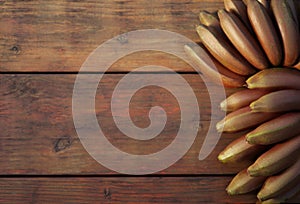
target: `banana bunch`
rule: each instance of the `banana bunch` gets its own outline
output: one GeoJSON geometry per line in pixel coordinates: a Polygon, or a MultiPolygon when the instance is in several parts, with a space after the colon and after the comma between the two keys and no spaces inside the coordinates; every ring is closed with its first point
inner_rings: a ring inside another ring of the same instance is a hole
{"type": "Polygon", "coordinates": [[[218,159],[223,163],[238,162],[244,160],[252,160],[253,164],[239,172],[233,179],[226,189],[229,195],[243,194],[259,189],[257,196],[260,203],[282,203],[300,192],[300,56],[300,33],[299,28],[300,16],[299,12],[300,0],[224,0],[225,8],[213,13],[201,11],[199,15],[200,24],[196,28],[201,42],[200,46],[185,45],[184,49],[187,55],[203,74],[215,82],[230,88],[239,88],[237,92],[231,95],[220,104],[221,109],[229,113],[216,125],[217,131],[230,133],[243,131],[245,134],[231,143],[219,154],[218,159]]]}
{"type": "Polygon", "coordinates": [[[284,202],[300,191],[300,89],[300,84],[294,83],[293,84],[288,81],[282,82],[273,77],[279,74],[278,78],[285,77],[285,74],[291,74],[292,78],[296,78],[300,79],[300,72],[293,68],[270,68],[259,72],[251,77],[246,81],[250,88],[238,91],[231,95],[221,103],[221,109],[230,112],[226,117],[217,124],[217,130],[221,132],[236,132],[245,130],[245,134],[231,143],[219,154],[218,159],[222,162],[226,163],[237,162],[244,160],[254,160],[253,164],[236,175],[227,188],[228,194],[233,195],[246,193],[261,188],[257,195],[258,199],[264,203],[279,203],[284,202]],[[271,76],[272,80],[268,80],[271,76]]]}

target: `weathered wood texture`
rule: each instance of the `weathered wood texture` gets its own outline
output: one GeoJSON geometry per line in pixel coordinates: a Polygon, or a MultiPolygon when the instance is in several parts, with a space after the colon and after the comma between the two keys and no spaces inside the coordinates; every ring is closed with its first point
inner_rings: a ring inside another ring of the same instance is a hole
{"type": "MultiPolygon", "coordinates": [[[[141,29],[161,29],[176,32],[185,36],[195,41],[199,41],[194,28],[198,21],[198,12],[202,9],[213,11],[223,7],[221,0],[182,0],[178,1],[170,0],[146,0],[136,1],[116,0],[112,1],[102,0],[93,0],[79,1],[75,0],[27,1],[20,1],[4,0],[0,2],[0,71],[78,71],[80,67],[90,53],[99,45],[117,35],[130,31],[141,29]]],[[[126,71],[131,70],[136,63],[141,61],[145,64],[153,63],[153,57],[148,58],[149,53],[144,55],[138,54],[133,54],[127,57],[127,61],[123,61],[115,64],[110,70],[113,71],[126,71]]],[[[155,62],[168,66],[170,59],[177,59],[174,57],[161,57],[161,53],[155,53],[155,62]]],[[[172,68],[177,71],[194,71],[179,59],[172,68]]]]}
{"type": "MultiPolygon", "coordinates": [[[[4,204],[13,204],[21,203],[25,204],[40,203],[92,203],[175,203],[255,203],[256,199],[255,192],[246,195],[234,196],[228,196],[225,191],[226,185],[230,182],[230,177],[190,177],[186,178],[182,177],[140,177],[136,178],[132,177],[110,178],[70,178],[6,178],[0,180],[1,187],[0,194],[0,202],[4,204]]],[[[300,194],[289,200],[289,203],[298,203],[300,198],[300,194]]]]}
{"type": "Polygon", "coordinates": [[[89,203],[254,203],[256,199],[254,194],[243,196],[229,197],[224,190],[229,181],[230,177],[193,177],[185,178],[175,177],[137,178],[120,178],[53,178],[49,179],[41,178],[34,179],[30,178],[9,178],[0,180],[1,187],[0,194],[0,202],[5,204],[24,203],[89,203]]]}
{"type": "MultiPolygon", "coordinates": [[[[0,74],[0,141],[0,203],[150,203],[253,203],[256,199],[254,193],[248,195],[233,197],[226,195],[225,188],[234,173],[247,166],[249,162],[227,165],[217,162],[217,154],[229,143],[241,134],[223,135],[212,154],[203,161],[198,161],[198,155],[209,125],[211,114],[208,94],[202,81],[197,74],[185,74],[181,75],[189,82],[197,97],[201,114],[201,123],[196,140],[186,155],[171,167],[150,177],[125,177],[102,166],[92,159],[81,144],[75,130],[72,118],[72,93],[76,75],[68,74],[0,74]],[[179,176],[166,178],[165,174],[179,176]],[[186,174],[192,174],[196,177],[187,177],[186,174]]],[[[194,29],[198,21],[198,12],[203,9],[213,11],[223,7],[223,0],[112,0],[87,0],[83,1],[73,0],[27,1],[0,0],[0,72],[77,72],[90,53],[102,43],[122,33],[140,29],[161,29],[176,32],[198,42],[198,37],[194,29]]],[[[110,98],[115,86],[124,74],[105,74],[98,88],[95,107],[98,118],[109,141],[122,150],[134,154],[148,154],[162,149],[175,138],[180,123],[180,112],[175,98],[165,90],[153,86],[140,90],[133,98],[130,109],[133,122],[141,128],[149,125],[148,113],[150,108],[157,105],[163,107],[168,116],[167,124],[161,135],[150,141],[137,141],[126,137],[115,126],[110,109],[110,98]]],[[[151,64],[166,66],[176,71],[185,72],[195,71],[179,58],[160,52],[145,51],[126,56],[118,61],[109,69],[110,73],[128,72],[135,68],[151,64]]],[[[160,74],[159,77],[168,78],[171,74],[160,74]]],[[[294,201],[300,201],[299,195],[294,201]]],[[[92,110],[86,110],[85,114],[92,110]]]]}
{"type": "MultiPolygon", "coordinates": [[[[76,75],[47,75],[43,74],[31,75],[7,75],[0,75],[0,122],[2,129],[0,133],[0,164],[1,174],[100,174],[109,174],[114,173],[100,165],[92,159],[82,146],[75,131],[72,115],[72,95],[74,82],[76,75]]],[[[98,87],[96,99],[96,112],[103,131],[110,142],[122,150],[134,154],[147,154],[156,152],[165,147],[176,137],[180,122],[180,111],[176,99],[165,90],[157,87],[144,88],[135,94],[130,105],[130,113],[135,124],[140,127],[145,127],[149,126],[148,112],[151,107],[158,105],[164,108],[168,116],[168,121],[163,132],[157,137],[149,141],[141,141],[130,139],[120,132],[113,121],[110,106],[111,95],[115,86],[124,75],[120,74],[106,74],[98,87]]],[[[210,103],[207,91],[199,75],[187,74],[182,76],[190,83],[198,99],[201,115],[200,128],[197,138],[188,153],[178,162],[173,166],[161,173],[174,174],[231,174],[246,166],[245,164],[238,164],[226,166],[217,161],[217,155],[228,143],[241,134],[223,135],[212,154],[206,160],[198,161],[198,155],[208,129],[210,117],[210,103]]],[[[160,74],[161,78],[171,78],[170,74],[160,74]]],[[[94,110],[86,110],[83,115],[94,110]]],[[[173,88],[181,88],[176,86],[173,88]]]]}

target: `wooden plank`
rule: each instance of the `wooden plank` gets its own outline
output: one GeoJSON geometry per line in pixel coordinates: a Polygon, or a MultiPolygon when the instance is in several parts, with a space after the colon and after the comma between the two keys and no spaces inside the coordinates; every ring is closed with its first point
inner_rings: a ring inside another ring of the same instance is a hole
{"type": "MultiPolygon", "coordinates": [[[[110,177],[96,178],[70,177],[68,178],[4,178],[0,179],[1,190],[0,191],[0,202],[4,204],[24,203],[22,204],[33,203],[80,203],[157,203],[255,203],[257,191],[245,195],[233,196],[228,196],[224,190],[230,181],[231,177],[189,177],[185,178],[181,177],[131,177],[109,178],[110,177]]],[[[300,194],[289,200],[289,203],[299,203],[300,199],[300,194]]]]}
{"type": "MultiPolygon", "coordinates": [[[[135,30],[144,29],[161,29],[176,32],[185,36],[195,41],[199,41],[194,28],[198,21],[198,12],[203,9],[213,11],[224,6],[221,0],[147,0],[135,1],[115,0],[111,1],[101,0],[87,0],[83,1],[71,0],[31,1],[19,1],[5,0],[0,2],[0,71],[35,71],[39,72],[46,71],[78,71],[85,60],[92,51],[104,42],[120,34],[135,30]]],[[[194,71],[184,63],[184,62],[166,54],[155,52],[144,52],[130,55],[113,66],[109,71],[128,71],[142,63],[147,64],[152,64],[154,60],[158,65],[170,65],[175,71],[194,71]],[[169,63],[174,60],[177,63],[169,63]]]]}
{"type": "Polygon", "coordinates": [[[228,196],[225,191],[226,185],[230,182],[230,177],[190,177],[186,178],[178,177],[142,177],[134,178],[130,177],[112,178],[104,177],[106,178],[4,178],[0,179],[1,188],[0,193],[0,201],[5,204],[24,203],[70,203],[162,203],[254,203],[256,199],[255,193],[247,195],[232,197],[228,196]]]}
{"type": "MultiPolygon", "coordinates": [[[[72,116],[72,94],[74,82],[76,75],[52,75],[38,74],[10,75],[0,75],[0,122],[2,129],[0,133],[0,174],[7,174],[116,174],[94,161],[82,146],[75,131],[72,116]]],[[[168,116],[168,121],[161,135],[150,141],[138,141],[127,137],[117,129],[111,115],[110,108],[110,98],[116,84],[124,75],[120,74],[107,74],[102,79],[96,97],[96,110],[98,118],[101,123],[101,127],[106,136],[115,146],[124,151],[133,154],[147,154],[159,151],[169,144],[176,137],[180,121],[180,112],[176,99],[169,94],[163,89],[152,87],[139,91],[133,99],[131,106],[131,117],[137,126],[142,127],[149,125],[148,112],[151,107],[158,105],[164,108],[168,116]]],[[[160,173],[165,174],[232,174],[245,167],[248,162],[225,166],[216,160],[217,155],[226,145],[242,134],[224,134],[211,155],[203,161],[198,161],[198,155],[208,129],[210,117],[210,101],[205,87],[199,75],[187,74],[181,75],[189,82],[198,99],[201,114],[200,129],[194,143],[186,155],[175,164],[160,173]]],[[[160,78],[170,78],[170,74],[160,74],[160,78]]],[[[85,114],[92,110],[86,110],[85,114]]]]}

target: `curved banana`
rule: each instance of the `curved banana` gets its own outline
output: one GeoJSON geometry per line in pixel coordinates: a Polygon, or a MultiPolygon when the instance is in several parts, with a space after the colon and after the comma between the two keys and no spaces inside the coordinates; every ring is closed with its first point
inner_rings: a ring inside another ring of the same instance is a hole
{"type": "Polygon", "coordinates": [[[257,112],[280,112],[296,110],[300,110],[300,90],[279,90],[281,91],[276,91],[265,95],[261,97],[257,100],[251,103],[250,106],[251,110],[257,112]]]}
{"type": "Polygon", "coordinates": [[[294,188],[289,189],[286,191],[282,193],[279,193],[279,195],[269,199],[262,202],[260,203],[263,204],[277,204],[284,203],[295,196],[296,195],[300,192],[300,183],[295,186],[292,187],[294,188]]]}
{"type": "Polygon", "coordinates": [[[230,183],[226,189],[227,193],[230,195],[235,195],[244,194],[260,188],[266,179],[266,177],[252,177],[247,173],[247,169],[244,169],[235,176],[230,183]]]}
{"type": "Polygon", "coordinates": [[[297,158],[297,154],[298,156],[300,152],[300,135],[298,136],[293,138],[289,140],[282,143],[279,143],[263,154],[255,161],[256,162],[249,167],[248,168],[248,172],[250,176],[271,176],[276,174],[287,168],[293,164],[297,158]]]}
{"type": "Polygon", "coordinates": [[[279,29],[283,43],[284,53],[284,66],[291,66],[295,63],[299,56],[300,49],[299,38],[299,28],[297,24],[297,22],[292,12],[291,4],[286,0],[271,0],[271,7],[277,23],[279,29]]]}
{"type": "MultiPolygon", "coordinates": [[[[298,154],[297,162],[283,172],[281,174],[270,177],[266,180],[263,186],[259,192],[257,196],[259,199],[263,201],[279,195],[283,192],[292,188],[293,188],[299,184],[300,180],[300,158],[298,154]]],[[[259,178],[261,177],[256,177],[259,178]]]]}
{"type": "Polygon", "coordinates": [[[222,64],[230,70],[238,74],[246,76],[255,73],[255,69],[241,56],[235,48],[230,45],[230,44],[224,36],[220,34],[217,30],[212,27],[208,27],[203,25],[199,25],[197,28],[197,31],[201,40],[204,45],[208,50],[214,57],[216,59],[222,64]]]}
{"type": "Polygon", "coordinates": [[[291,112],[282,115],[276,118],[264,123],[246,135],[246,140],[251,144],[256,144],[265,145],[274,144],[285,140],[300,134],[300,112],[291,112]]]}
{"type": "Polygon", "coordinates": [[[278,114],[272,113],[256,113],[251,111],[250,107],[245,107],[228,114],[224,119],[217,123],[216,127],[219,133],[220,132],[236,132],[242,130],[244,130],[262,123],[267,121],[277,116],[278,116],[278,114]]]}
{"type": "Polygon", "coordinates": [[[250,22],[247,15],[247,8],[243,1],[239,0],[224,0],[224,4],[226,11],[235,13],[236,15],[240,17],[243,22],[247,27],[250,30],[248,31],[252,31],[252,26],[251,28],[250,22]]]}
{"type": "Polygon", "coordinates": [[[252,76],[246,81],[247,85],[247,87],[251,89],[258,88],[263,88],[274,89],[283,88],[300,89],[300,73],[297,69],[283,68],[274,68],[270,69],[266,69],[259,72],[252,76]]]}
{"type": "Polygon", "coordinates": [[[249,31],[237,16],[224,10],[220,10],[219,9],[218,14],[220,21],[221,26],[224,32],[231,42],[240,53],[255,67],[259,69],[264,69],[268,67],[269,65],[268,61],[266,58],[264,53],[254,38],[249,31]]]}
{"type": "Polygon", "coordinates": [[[250,105],[252,102],[269,93],[269,91],[262,89],[243,89],[245,90],[238,91],[234,93],[228,97],[223,101],[220,104],[220,108],[224,111],[234,111],[246,106],[250,105]]]}
{"type": "Polygon", "coordinates": [[[200,46],[196,47],[196,46],[185,45],[184,49],[188,57],[190,58],[203,74],[203,75],[207,77],[215,83],[224,85],[226,87],[240,87],[244,85],[245,83],[245,77],[243,77],[229,70],[212,57],[209,56],[200,46]]]}
{"type": "Polygon", "coordinates": [[[249,144],[246,140],[245,136],[243,136],[239,138],[230,143],[218,156],[218,160],[224,163],[228,163],[237,162],[247,159],[249,160],[254,158],[261,153],[268,147],[264,145],[255,145],[249,144]]]}
{"type": "Polygon", "coordinates": [[[280,41],[275,28],[272,21],[271,17],[270,17],[268,12],[264,6],[255,0],[249,0],[248,2],[247,11],[250,21],[251,24],[261,45],[267,56],[272,65],[276,66],[280,64],[283,56],[281,45],[280,41]]]}

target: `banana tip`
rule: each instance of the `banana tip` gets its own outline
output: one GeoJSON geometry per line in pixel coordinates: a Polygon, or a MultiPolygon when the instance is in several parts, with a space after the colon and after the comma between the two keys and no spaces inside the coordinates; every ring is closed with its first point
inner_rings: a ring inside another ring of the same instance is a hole
{"type": "Polygon", "coordinates": [[[260,191],[257,195],[257,198],[261,201],[265,201],[267,199],[264,195],[264,192],[260,191]]]}
{"type": "Polygon", "coordinates": [[[225,163],[227,158],[226,155],[221,152],[218,156],[218,160],[223,163],[225,163]]]}
{"type": "Polygon", "coordinates": [[[216,124],[216,128],[218,132],[223,132],[224,125],[224,121],[221,121],[216,124]]]}
{"type": "Polygon", "coordinates": [[[268,112],[268,107],[266,107],[264,103],[262,103],[258,100],[257,100],[253,102],[248,106],[250,106],[251,112],[268,112]]]}
{"type": "Polygon", "coordinates": [[[252,166],[254,165],[252,165],[248,167],[247,172],[251,177],[256,177],[257,176],[256,172],[256,168],[254,167],[252,166]]]}
{"type": "Polygon", "coordinates": [[[225,100],[221,102],[220,105],[220,109],[223,111],[227,111],[227,107],[226,109],[227,105],[226,100],[225,100]]]}
{"type": "Polygon", "coordinates": [[[235,192],[231,189],[228,187],[226,189],[227,194],[231,196],[235,195],[235,192]]]}
{"type": "Polygon", "coordinates": [[[255,144],[253,141],[252,136],[249,134],[247,134],[245,138],[246,138],[246,142],[250,144],[255,144]]]}
{"type": "Polygon", "coordinates": [[[217,12],[218,15],[222,15],[223,14],[227,12],[223,9],[219,9],[217,12]]]}

